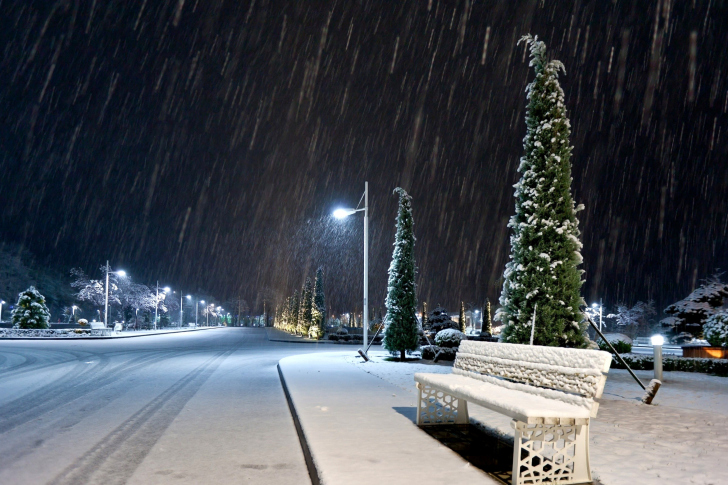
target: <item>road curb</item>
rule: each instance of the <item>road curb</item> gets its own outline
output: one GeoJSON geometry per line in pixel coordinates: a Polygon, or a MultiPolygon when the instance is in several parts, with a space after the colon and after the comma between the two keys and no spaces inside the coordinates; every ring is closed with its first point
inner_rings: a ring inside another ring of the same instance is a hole
{"type": "Polygon", "coordinates": [[[312,485],[321,485],[321,480],[308,444],[292,399],[285,381],[285,378],[279,364],[277,364],[278,371],[282,386],[289,408],[300,443],[312,485]]]}
{"type": "Polygon", "coordinates": [[[74,341],[97,340],[109,340],[131,338],[135,338],[182,333],[187,333],[205,330],[212,330],[222,328],[228,328],[226,327],[211,327],[207,328],[202,328],[187,330],[182,330],[151,334],[115,336],[100,336],[78,337],[0,337],[0,342],[7,340],[23,340],[40,341],[53,340],[74,341]]]}

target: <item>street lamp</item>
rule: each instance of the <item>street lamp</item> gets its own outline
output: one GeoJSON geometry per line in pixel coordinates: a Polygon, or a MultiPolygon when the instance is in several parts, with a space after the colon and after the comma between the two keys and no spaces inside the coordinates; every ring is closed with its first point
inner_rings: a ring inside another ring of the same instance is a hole
{"type": "Polygon", "coordinates": [[[116,271],[110,271],[109,261],[107,259],[106,272],[106,276],[105,299],[105,304],[104,321],[105,327],[109,328],[108,327],[108,303],[109,281],[109,274],[116,274],[122,278],[126,276],[126,272],[122,270],[116,271]]]}
{"type": "MultiPolygon", "coordinates": [[[[154,327],[155,331],[157,328],[158,313],[159,293],[159,284],[157,280],[156,289],[155,311],[154,327]]],[[[165,287],[164,286],[163,291],[165,295],[172,290],[168,287],[165,287]]]]}
{"type": "Polygon", "coordinates": [[[600,304],[594,303],[591,305],[595,312],[598,308],[599,314],[599,325],[600,333],[602,330],[602,322],[603,308],[602,301],[600,298],[600,304]]]}
{"type": "MultiPolygon", "coordinates": [[[[183,325],[183,309],[182,301],[183,303],[182,296],[181,295],[180,314],[180,329],[183,325]]],[[[187,300],[191,300],[191,295],[186,295],[187,300]]]]}
{"type": "MultiPolygon", "coordinates": [[[[205,311],[206,319],[207,321],[206,326],[209,326],[209,313],[207,309],[207,307],[205,307],[205,311]]],[[[204,305],[205,305],[205,300],[201,300],[200,303],[204,305]]]]}
{"type": "Polygon", "coordinates": [[[4,300],[0,300],[0,322],[2,322],[2,307],[6,302],[4,300]]]}
{"type": "MultiPolygon", "coordinates": [[[[75,311],[79,308],[75,305],[72,305],[72,319],[75,324],[75,311]]],[[[1,320],[1,309],[0,311],[0,322],[1,320]]]]}
{"type": "MultiPolygon", "coordinates": [[[[363,209],[355,208],[341,208],[337,209],[333,212],[333,216],[338,219],[342,219],[357,212],[364,211],[364,246],[363,293],[363,343],[365,350],[368,343],[368,326],[369,322],[368,317],[368,182],[365,181],[365,190],[363,195],[364,205],[363,209]]],[[[361,198],[359,203],[361,204],[361,198]]]]}

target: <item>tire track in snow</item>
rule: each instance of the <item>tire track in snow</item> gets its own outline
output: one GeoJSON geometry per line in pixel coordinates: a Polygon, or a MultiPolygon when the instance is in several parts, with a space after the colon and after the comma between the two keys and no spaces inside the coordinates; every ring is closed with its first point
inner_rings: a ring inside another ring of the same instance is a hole
{"type": "Polygon", "coordinates": [[[109,485],[126,483],[139,465],[146,457],[148,453],[186,404],[191,399],[225,359],[237,349],[219,352],[164,391],[92,447],[91,451],[78,459],[50,482],[55,485],[100,484],[109,485]]]}

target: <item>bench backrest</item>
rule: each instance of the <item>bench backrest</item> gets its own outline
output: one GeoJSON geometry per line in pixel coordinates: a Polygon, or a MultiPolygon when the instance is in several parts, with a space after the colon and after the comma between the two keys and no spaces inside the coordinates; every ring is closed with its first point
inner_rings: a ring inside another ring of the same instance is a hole
{"type": "Polygon", "coordinates": [[[489,376],[540,388],[552,389],[593,399],[601,396],[612,359],[610,354],[604,351],[499,343],[468,341],[462,341],[455,360],[453,372],[458,374],[489,376]]]}

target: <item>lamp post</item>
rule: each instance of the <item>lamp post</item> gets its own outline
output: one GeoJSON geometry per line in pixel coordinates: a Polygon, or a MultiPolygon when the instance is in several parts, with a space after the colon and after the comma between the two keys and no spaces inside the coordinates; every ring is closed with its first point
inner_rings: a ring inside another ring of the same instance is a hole
{"type": "Polygon", "coordinates": [[[108,328],[108,304],[109,282],[109,274],[112,273],[119,275],[120,277],[124,277],[126,275],[125,271],[121,270],[114,272],[110,271],[109,261],[107,259],[106,272],[106,276],[105,299],[104,325],[108,328]]]}
{"type": "Polygon", "coordinates": [[[364,256],[363,283],[364,287],[363,292],[363,343],[365,350],[368,343],[368,326],[369,322],[368,315],[368,182],[365,181],[365,190],[363,195],[364,205],[362,209],[357,208],[351,209],[341,208],[334,211],[333,214],[337,219],[342,219],[357,212],[364,211],[364,256]]]}
{"type": "MultiPolygon", "coordinates": [[[[72,320],[75,324],[75,311],[79,308],[75,305],[72,305],[72,320]]],[[[1,317],[1,307],[2,303],[0,303],[0,321],[2,320],[1,317]]]]}
{"type": "MultiPolygon", "coordinates": [[[[182,298],[181,298],[180,317],[180,329],[183,325],[183,319],[182,302],[182,298]]],[[[191,295],[186,295],[187,300],[191,300],[191,295]]]]}
{"type": "Polygon", "coordinates": [[[0,322],[2,322],[2,309],[3,305],[6,303],[4,300],[0,300],[0,322]]]}
{"type": "MultiPolygon", "coordinates": [[[[209,317],[206,305],[205,308],[205,314],[207,318],[207,321],[206,326],[209,326],[209,317]]],[[[205,305],[205,300],[201,300],[200,303],[204,305],[205,305]]]]}
{"type": "MultiPolygon", "coordinates": [[[[158,313],[159,293],[159,284],[157,280],[156,289],[155,311],[154,327],[155,331],[157,328],[158,313]]],[[[165,294],[170,291],[170,287],[165,287],[164,286],[163,291],[165,294]]]]}
{"type": "Polygon", "coordinates": [[[597,307],[599,311],[599,327],[600,333],[602,330],[602,324],[603,308],[602,301],[600,298],[600,302],[599,304],[595,303],[592,304],[592,308],[596,311],[597,307]]]}

